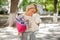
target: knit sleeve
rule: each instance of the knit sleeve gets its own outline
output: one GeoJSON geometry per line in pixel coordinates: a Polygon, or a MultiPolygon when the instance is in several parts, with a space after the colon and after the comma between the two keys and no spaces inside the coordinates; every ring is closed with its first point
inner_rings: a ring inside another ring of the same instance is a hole
{"type": "Polygon", "coordinates": [[[38,14],[34,14],[33,17],[34,21],[37,23],[41,23],[40,15],[38,14]]]}

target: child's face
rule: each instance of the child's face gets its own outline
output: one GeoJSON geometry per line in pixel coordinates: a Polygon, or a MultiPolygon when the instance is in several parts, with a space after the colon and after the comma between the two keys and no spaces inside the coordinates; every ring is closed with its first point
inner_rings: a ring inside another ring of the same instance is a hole
{"type": "Polygon", "coordinates": [[[29,7],[29,12],[31,13],[35,13],[36,12],[36,8],[35,7],[31,7],[30,9],[29,7]]]}

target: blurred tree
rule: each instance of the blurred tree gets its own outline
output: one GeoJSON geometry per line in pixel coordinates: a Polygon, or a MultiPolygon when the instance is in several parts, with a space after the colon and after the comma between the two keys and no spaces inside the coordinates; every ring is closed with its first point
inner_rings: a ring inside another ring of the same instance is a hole
{"type": "MultiPolygon", "coordinates": [[[[43,6],[43,7],[49,11],[54,12],[55,5],[54,7],[55,3],[54,5],[54,0],[33,0],[35,1],[29,0],[23,0],[22,4],[19,6],[24,9],[25,9],[27,5],[28,5],[32,3],[39,4],[43,6]]],[[[60,12],[60,0],[58,0],[58,9],[60,12]]],[[[57,0],[55,0],[55,1],[56,1],[57,0]]]]}
{"type": "Polygon", "coordinates": [[[8,23],[10,27],[15,23],[16,19],[16,15],[18,8],[18,4],[19,0],[11,0],[11,3],[9,16],[7,23],[8,23]]]}
{"type": "Polygon", "coordinates": [[[7,3],[8,5],[7,0],[0,0],[0,7],[4,6],[2,5],[7,5],[7,3]]]}
{"type": "Polygon", "coordinates": [[[28,0],[23,0],[20,6],[20,8],[21,8],[25,9],[28,4],[28,0]]]}
{"type": "Polygon", "coordinates": [[[58,0],[58,11],[60,11],[60,0],[58,0]]]}
{"type": "Polygon", "coordinates": [[[54,13],[58,12],[57,11],[57,6],[58,0],[54,0],[54,13]]]}
{"type": "Polygon", "coordinates": [[[20,8],[23,8],[24,12],[26,8],[29,4],[33,3],[37,4],[37,0],[23,0],[23,1],[20,6],[20,8]]]}
{"type": "Polygon", "coordinates": [[[7,8],[4,7],[8,6],[8,4],[7,0],[0,0],[0,14],[7,14],[7,10],[8,12],[7,8]]]}
{"type": "Polygon", "coordinates": [[[58,0],[58,15],[60,15],[60,0],[58,0]]]}

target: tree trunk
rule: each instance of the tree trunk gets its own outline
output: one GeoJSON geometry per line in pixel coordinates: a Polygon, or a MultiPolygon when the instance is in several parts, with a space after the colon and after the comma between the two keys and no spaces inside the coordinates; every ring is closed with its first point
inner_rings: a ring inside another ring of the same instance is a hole
{"type": "Polygon", "coordinates": [[[57,23],[57,22],[58,10],[57,12],[58,8],[57,6],[58,6],[57,2],[58,4],[58,0],[54,0],[54,13],[53,22],[56,23],[57,23]]]}
{"type": "Polygon", "coordinates": [[[54,0],[54,13],[58,12],[57,11],[57,6],[58,0],[54,0]]]}
{"type": "Polygon", "coordinates": [[[18,8],[18,4],[19,0],[11,0],[10,11],[8,20],[9,26],[11,26],[15,23],[16,19],[15,16],[16,18],[16,13],[18,8]]]}

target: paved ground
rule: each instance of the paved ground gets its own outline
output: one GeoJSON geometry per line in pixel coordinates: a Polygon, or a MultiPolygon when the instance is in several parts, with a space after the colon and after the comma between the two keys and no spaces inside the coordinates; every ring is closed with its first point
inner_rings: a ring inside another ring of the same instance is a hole
{"type": "MultiPolygon", "coordinates": [[[[37,40],[60,40],[60,25],[58,24],[41,24],[39,28],[39,31],[37,31],[35,37],[36,35],[37,40]]],[[[4,28],[0,28],[0,40],[18,40],[17,33],[17,32],[16,28],[8,27],[4,28]]]]}
{"type": "Polygon", "coordinates": [[[15,28],[12,28],[8,27],[6,28],[0,28],[0,40],[17,40],[18,39],[17,34],[17,32],[15,28]]]}

